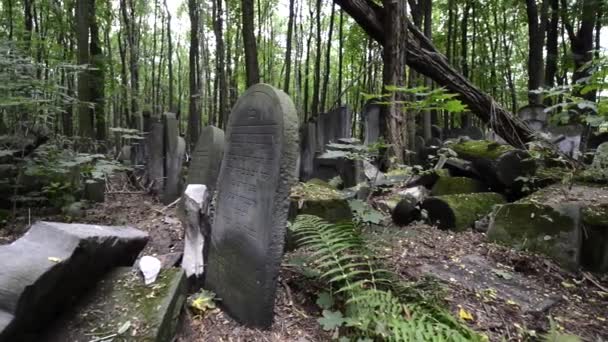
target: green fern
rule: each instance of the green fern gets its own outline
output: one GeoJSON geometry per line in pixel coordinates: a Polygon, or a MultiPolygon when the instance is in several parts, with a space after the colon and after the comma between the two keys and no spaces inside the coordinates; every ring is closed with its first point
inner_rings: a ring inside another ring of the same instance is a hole
{"type": "Polygon", "coordinates": [[[483,339],[454,319],[443,309],[433,306],[421,299],[419,303],[405,305],[404,298],[416,298],[407,293],[407,288],[397,281],[397,277],[391,272],[379,267],[372,253],[367,249],[359,231],[354,225],[349,223],[331,224],[318,217],[309,215],[299,215],[292,226],[294,233],[300,245],[311,250],[315,268],[321,273],[321,278],[329,283],[336,293],[343,296],[346,309],[345,321],[347,326],[353,328],[356,336],[391,341],[467,341],[483,339]]]}

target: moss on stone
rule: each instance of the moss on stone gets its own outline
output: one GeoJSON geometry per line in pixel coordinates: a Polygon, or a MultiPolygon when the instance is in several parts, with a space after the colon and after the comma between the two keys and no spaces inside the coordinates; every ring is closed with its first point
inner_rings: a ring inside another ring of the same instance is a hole
{"type": "Polygon", "coordinates": [[[185,301],[186,281],[183,270],[178,268],[162,269],[155,283],[145,286],[142,278],[130,268],[124,267],[114,270],[100,282],[91,296],[83,301],[78,311],[78,315],[65,326],[61,328],[59,335],[63,336],[65,341],[88,341],[100,336],[105,336],[117,332],[124,323],[130,322],[129,329],[123,334],[115,337],[113,341],[122,342],[158,342],[171,341],[174,337],[177,327],[180,311],[185,301]]]}
{"type": "Polygon", "coordinates": [[[602,227],[608,231],[608,204],[601,204],[603,205],[590,206],[582,208],[582,221],[585,226],[602,227]]]}
{"type": "Polygon", "coordinates": [[[407,176],[411,174],[411,168],[394,168],[396,169],[392,169],[385,173],[385,176],[407,176]]]}
{"type": "Polygon", "coordinates": [[[431,191],[432,195],[436,196],[456,194],[462,194],[484,192],[488,191],[487,187],[479,181],[471,178],[463,177],[451,177],[441,176],[435,183],[431,191]]]}
{"type": "Polygon", "coordinates": [[[473,194],[458,194],[439,196],[438,197],[447,203],[454,213],[454,221],[455,223],[453,229],[457,231],[462,231],[467,229],[473,225],[475,221],[488,214],[491,212],[494,205],[506,203],[503,196],[497,193],[475,193],[473,194]]]}
{"type": "Polygon", "coordinates": [[[292,210],[291,218],[295,218],[298,214],[305,214],[314,215],[325,219],[331,222],[350,221],[353,216],[347,201],[344,197],[342,193],[321,180],[314,179],[304,183],[300,183],[292,188],[290,197],[292,210]]]}
{"type": "Polygon", "coordinates": [[[581,236],[579,229],[579,223],[580,207],[573,205],[564,205],[557,208],[537,203],[520,203],[507,204],[499,207],[494,211],[488,232],[488,238],[492,241],[499,242],[518,249],[542,253],[552,258],[566,268],[575,269],[579,262],[581,236]]]}
{"type": "Polygon", "coordinates": [[[495,142],[484,140],[471,140],[473,141],[456,142],[449,145],[449,147],[455,151],[458,155],[466,159],[469,158],[485,158],[494,160],[503,154],[514,149],[512,146],[499,144],[495,142]]]}

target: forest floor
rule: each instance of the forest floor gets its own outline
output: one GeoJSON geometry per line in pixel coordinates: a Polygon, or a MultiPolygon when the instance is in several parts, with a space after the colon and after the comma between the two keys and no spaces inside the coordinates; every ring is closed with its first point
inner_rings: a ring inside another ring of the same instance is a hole
{"type": "MultiPolygon", "coordinates": [[[[475,330],[488,336],[491,341],[507,340],[514,341],[533,339],[549,329],[551,320],[563,331],[577,335],[588,341],[608,340],[608,276],[599,277],[583,272],[573,273],[563,270],[549,260],[536,255],[524,253],[486,242],[484,234],[472,232],[456,233],[441,231],[426,225],[414,225],[403,228],[389,226],[369,228],[366,235],[380,258],[407,282],[436,284],[435,294],[457,318],[463,310],[472,316],[466,318],[466,323],[475,330]],[[505,299],[501,292],[521,289],[521,293],[512,293],[515,300],[505,299]],[[499,276],[490,284],[485,283],[491,273],[499,276]],[[430,273],[442,279],[434,282],[427,279],[430,273]],[[526,308],[527,304],[543,308],[536,311],[526,308]]],[[[231,319],[218,308],[201,317],[194,316],[185,309],[177,341],[187,342],[202,341],[331,341],[331,333],[322,330],[317,320],[321,312],[314,302],[322,286],[295,271],[290,262],[294,254],[285,256],[279,280],[275,311],[275,320],[270,330],[266,331],[245,328],[231,319]]],[[[106,201],[89,208],[77,222],[110,225],[129,225],[147,231],[150,235],[150,241],[141,255],[163,256],[182,251],[183,245],[181,224],[174,207],[167,208],[150,195],[115,189],[106,195],[106,201]]],[[[29,223],[38,220],[66,221],[66,217],[26,215],[16,219],[0,230],[0,244],[10,243],[22,235],[29,223]]]]}

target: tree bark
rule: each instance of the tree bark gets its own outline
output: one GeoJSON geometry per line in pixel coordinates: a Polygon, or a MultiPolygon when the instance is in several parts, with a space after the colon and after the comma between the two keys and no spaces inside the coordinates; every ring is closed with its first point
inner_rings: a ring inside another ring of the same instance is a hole
{"type": "Polygon", "coordinates": [[[260,82],[259,69],[257,54],[256,38],[254,34],[254,7],[253,0],[241,0],[242,8],[242,23],[243,39],[245,54],[246,82],[248,87],[260,82]]]}
{"type": "Polygon", "coordinates": [[[104,96],[105,88],[105,74],[104,76],[105,62],[99,34],[99,28],[96,17],[95,4],[95,0],[88,0],[90,3],[89,11],[90,19],[90,52],[91,64],[94,68],[90,73],[90,93],[91,99],[94,105],[94,112],[96,127],[96,136],[97,140],[106,140],[106,134],[105,98],[104,96]]]}
{"type": "Polygon", "coordinates": [[[321,56],[322,52],[321,45],[322,47],[321,36],[321,12],[322,2],[321,0],[317,0],[316,7],[316,46],[314,74],[313,92],[312,96],[311,113],[312,117],[316,117],[319,113],[319,97],[321,77],[321,56]]]}
{"type": "MultiPolygon", "coordinates": [[[[533,132],[527,125],[502,107],[492,98],[474,85],[450,66],[446,59],[419,30],[418,28],[408,23],[407,48],[408,46],[407,64],[415,70],[431,78],[436,82],[451,91],[459,94],[462,101],[485,123],[489,124],[498,135],[514,146],[523,147],[525,143],[533,140],[533,132]]],[[[368,0],[335,0],[373,39],[386,46],[387,37],[381,23],[385,20],[382,7],[368,0]]]]}
{"type": "Polygon", "coordinates": [[[539,11],[536,0],[526,0],[526,10],[528,22],[529,45],[528,64],[528,99],[530,104],[539,104],[543,101],[541,94],[532,92],[542,87],[544,83],[544,75],[543,54],[547,17],[548,0],[543,0],[542,2],[539,19],[539,11]]]}
{"type": "Polygon", "coordinates": [[[90,74],[89,66],[90,60],[89,40],[90,26],[90,7],[91,3],[87,0],[83,1],[78,1],[76,5],[76,24],[77,46],[77,61],[79,65],[85,65],[87,69],[79,72],[78,77],[78,97],[79,101],[78,108],[78,113],[79,135],[84,138],[94,138],[93,113],[89,105],[91,101],[90,74]]]}
{"type": "Polygon", "coordinates": [[[223,14],[222,4],[223,0],[214,0],[215,13],[214,28],[216,39],[216,82],[219,88],[218,90],[219,94],[219,100],[217,114],[218,112],[218,126],[222,127],[222,120],[224,115],[229,111],[228,104],[228,91],[225,66],[225,48],[223,34],[223,25],[222,12],[223,14]]]}
{"type": "Polygon", "coordinates": [[[547,87],[551,88],[555,86],[555,80],[557,72],[558,50],[558,34],[559,12],[559,0],[549,0],[550,2],[551,13],[547,28],[546,56],[545,75],[544,80],[547,87]]]}
{"type": "Polygon", "coordinates": [[[290,0],[289,5],[289,13],[288,26],[286,47],[285,64],[285,73],[284,84],[283,89],[285,93],[289,93],[289,91],[291,80],[291,67],[292,45],[294,25],[294,19],[295,15],[294,8],[295,0],[290,0]]]}
{"type": "Polygon", "coordinates": [[[328,37],[326,51],[325,69],[323,81],[323,85],[321,93],[320,108],[321,111],[327,110],[326,105],[326,101],[329,89],[329,79],[331,68],[330,69],[331,57],[331,44],[333,32],[334,25],[335,3],[332,3],[332,7],[330,17],[330,24],[328,33],[328,37]]]}
{"type": "Polygon", "coordinates": [[[188,0],[188,8],[191,25],[190,36],[189,67],[189,91],[190,89],[189,104],[188,133],[189,142],[191,146],[194,146],[197,142],[200,131],[201,122],[199,101],[201,97],[201,93],[197,76],[198,72],[199,48],[199,5],[197,0],[188,0]]]}

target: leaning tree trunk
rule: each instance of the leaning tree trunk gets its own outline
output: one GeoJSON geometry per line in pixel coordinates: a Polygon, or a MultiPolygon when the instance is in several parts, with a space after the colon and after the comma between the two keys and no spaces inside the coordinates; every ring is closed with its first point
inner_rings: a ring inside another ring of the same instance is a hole
{"type": "MultiPolygon", "coordinates": [[[[478,88],[454,69],[447,60],[420,31],[417,27],[408,22],[407,48],[408,46],[407,64],[418,72],[431,78],[440,85],[445,87],[450,91],[460,94],[460,98],[482,121],[490,126],[500,136],[509,143],[518,147],[524,147],[524,144],[533,140],[533,131],[522,121],[503,108],[491,97],[478,88]]],[[[384,46],[387,42],[387,36],[383,26],[385,19],[385,9],[370,0],[334,0],[344,10],[374,39],[384,46]]],[[[406,17],[404,21],[409,21],[406,17]]]]}

